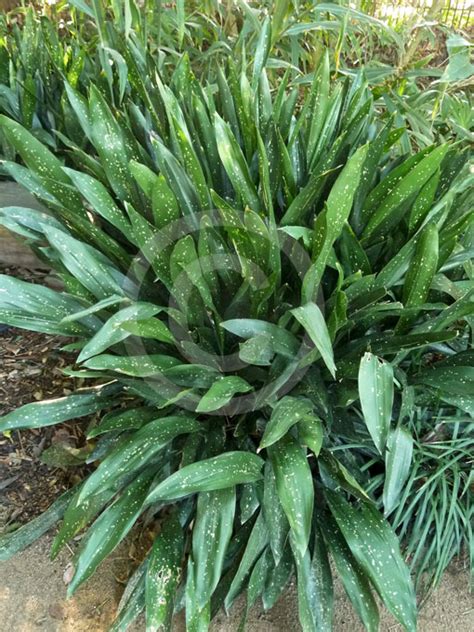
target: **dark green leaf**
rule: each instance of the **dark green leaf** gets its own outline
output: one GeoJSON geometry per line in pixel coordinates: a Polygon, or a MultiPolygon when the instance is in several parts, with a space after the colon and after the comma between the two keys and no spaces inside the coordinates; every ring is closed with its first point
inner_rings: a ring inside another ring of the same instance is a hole
{"type": "Polygon", "coordinates": [[[364,419],[368,430],[380,454],[384,452],[390,426],[394,393],[393,378],[393,368],[389,363],[382,361],[371,353],[366,353],[361,360],[359,371],[359,393],[364,419]]]}
{"type": "Polygon", "coordinates": [[[385,458],[386,462],[386,475],[383,492],[384,514],[389,515],[395,508],[403,489],[409,474],[412,460],[413,444],[413,439],[411,434],[407,428],[399,427],[389,433],[387,444],[387,449],[385,458]]]}
{"type": "Polygon", "coordinates": [[[180,415],[158,418],[148,423],[127,439],[124,443],[120,443],[101,463],[97,469],[88,477],[81,489],[80,496],[81,500],[106,488],[111,486],[126,472],[130,473],[145,465],[152,457],[177,436],[198,431],[201,427],[193,418],[180,415]]]}
{"type": "Polygon", "coordinates": [[[221,378],[215,382],[201,399],[197,407],[196,411],[200,413],[211,412],[220,409],[228,404],[236,393],[245,393],[253,389],[251,385],[241,378],[237,376],[227,376],[221,378]]]}
{"type": "Polygon", "coordinates": [[[340,578],[347,594],[368,632],[377,632],[379,628],[379,615],[377,605],[371,591],[370,582],[357,562],[334,520],[331,516],[325,516],[321,521],[321,529],[327,542],[340,578]]]}
{"type": "Polygon", "coordinates": [[[146,574],[145,586],[146,606],[146,624],[147,630],[157,630],[161,626],[170,627],[176,592],[181,576],[181,567],[184,545],[184,532],[176,516],[172,515],[162,522],[160,533],[156,538],[153,545],[146,574]]]}
{"type": "Polygon", "coordinates": [[[60,398],[27,404],[15,410],[0,418],[0,432],[22,428],[35,428],[52,425],[89,415],[104,408],[111,407],[115,402],[115,398],[121,387],[114,383],[104,386],[100,386],[88,389],[79,390],[70,395],[60,398]]]}
{"type": "Polygon", "coordinates": [[[297,442],[288,435],[268,449],[274,472],[279,499],[287,517],[294,537],[296,547],[302,557],[304,556],[308,546],[311,530],[314,496],[313,479],[306,455],[297,442]]]}
{"type": "Polygon", "coordinates": [[[153,475],[146,471],[129,485],[121,495],[108,509],[104,511],[89,529],[85,540],[81,545],[78,555],[74,576],[68,587],[68,595],[72,595],[75,591],[94,571],[100,563],[109,553],[113,551],[131,529],[142,511],[142,506],[149,488],[153,475]]]}
{"type": "Polygon", "coordinates": [[[226,551],[232,535],[236,501],[236,491],[234,486],[209,492],[201,492],[198,496],[195,524],[193,530],[193,558],[196,574],[194,579],[195,589],[195,598],[200,609],[205,608],[219,582],[222,573],[226,551]]]}
{"type": "Polygon", "coordinates": [[[351,552],[364,572],[368,576],[387,607],[401,624],[409,631],[416,631],[416,603],[415,594],[408,569],[401,556],[397,537],[375,507],[367,503],[361,503],[358,510],[350,504],[339,494],[326,490],[325,494],[334,517],[351,552]]]}
{"type": "Polygon", "coordinates": [[[314,303],[310,302],[303,306],[290,310],[293,315],[304,328],[320,354],[331,374],[335,379],[336,368],[334,362],[333,352],[331,340],[327,328],[326,323],[319,307],[314,303]]]}
{"type": "Polygon", "coordinates": [[[76,490],[72,489],[64,493],[55,501],[51,505],[46,511],[26,524],[20,527],[14,531],[0,536],[0,561],[6,561],[17,553],[27,547],[49,530],[55,524],[61,519],[71,498],[74,494],[76,490]]]}
{"type": "Polygon", "coordinates": [[[244,483],[253,482],[262,478],[262,471],[263,461],[257,455],[248,452],[234,451],[224,453],[212,458],[202,460],[184,467],[170,476],[152,490],[147,500],[147,504],[160,500],[177,499],[197,492],[218,490],[244,483]]]}
{"type": "Polygon", "coordinates": [[[308,417],[312,415],[312,411],[313,407],[310,401],[305,399],[286,396],[279,401],[273,409],[270,419],[265,428],[264,434],[260,443],[259,450],[267,447],[273,444],[284,436],[292,426],[308,417]]]}

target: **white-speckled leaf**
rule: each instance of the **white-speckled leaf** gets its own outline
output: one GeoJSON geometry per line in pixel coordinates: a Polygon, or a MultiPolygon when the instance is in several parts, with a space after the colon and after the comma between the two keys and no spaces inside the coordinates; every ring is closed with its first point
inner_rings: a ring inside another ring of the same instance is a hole
{"type": "Polygon", "coordinates": [[[150,458],[176,437],[180,435],[198,431],[201,427],[193,418],[181,415],[158,418],[148,423],[128,438],[124,443],[120,443],[100,464],[98,468],[87,478],[81,490],[80,499],[84,499],[91,494],[97,493],[103,489],[110,486],[125,473],[130,473],[147,463],[150,458]]]}
{"type": "Polygon", "coordinates": [[[99,300],[105,299],[111,295],[120,295],[125,296],[125,290],[128,284],[127,279],[113,264],[105,255],[88,244],[75,238],[63,231],[50,226],[44,226],[44,233],[52,248],[56,250],[63,264],[76,279],[81,284],[99,300]]]}
{"type": "Polygon", "coordinates": [[[158,414],[157,409],[152,407],[142,406],[138,408],[120,409],[111,411],[103,416],[99,424],[94,426],[88,431],[87,436],[90,439],[105,433],[115,431],[132,430],[137,429],[156,418],[158,414]]]}
{"type": "Polygon", "coordinates": [[[231,451],[186,466],[174,473],[152,490],[147,500],[147,504],[162,500],[178,499],[197,492],[218,490],[244,483],[253,482],[262,478],[262,472],[263,460],[253,453],[241,451],[231,451]]]}
{"type": "Polygon", "coordinates": [[[358,381],[359,394],[364,418],[367,428],[378,451],[383,454],[390,427],[394,394],[393,371],[391,364],[382,360],[370,353],[365,353],[360,362],[358,381]]]}
{"type": "Polygon", "coordinates": [[[197,407],[196,411],[202,413],[215,411],[227,405],[236,393],[245,393],[252,390],[252,386],[243,379],[237,376],[226,376],[218,379],[202,397],[197,407]]]}
{"type": "Polygon", "coordinates": [[[176,515],[172,515],[163,520],[160,526],[160,532],[154,542],[150,556],[146,574],[145,587],[146,609],[146,632],[154,632],[162,626],[166,629],[170,627],[176,593],[181,576],[181,568],[184,551],[185,538],[183,530],[176,515]]]}
{"type": "Polygon", "coordinates": [[[204,608],[209,601],[220,580],[223,568],[226,551],[232,535],[236,504],[236,487],[227,488],[208,492],[201,492],[198,496],[195,522],[193,528],[192,552],[195,572],[195,597],[198,607],[204,608]]]}
{"type": "Polygon", "coordinates": [[[268,529],[261,512],[257,518],[246,544],[239,566],[230,586],[227,594],[225,598],[225,607],[228,611],[235,599],[241,592],[250,575],[252,567],[265,547],[268,545],[268,529]]]}
{"type": "Polygon", "coordinates": [[[313,244],[314,256],[313,263],[306,274],[303,283],[302,296],[304,301],[312,301],[323,276],[334,242],[339,238],[344,226],[350,215],[354,197],[361,179],[362,170],[368,151],[369,145],[367,144],[357,150],[349,159],[333,185],[327,199],[324,213],[325,225],[325,231],[319,235],[315,233],[315,237],[320,239],[313,244]]]}
{"type": "Polygon", "coordinates": [[[244,204],[249,206],[253,211],[258,211],[260,207],[260,202],[246,162],[243,154],[228,124],[216,113],[214,121],[217,145],[220,157],[231,182],[237,194],[241,196],[244,204]]]}
{"type": "MultiPolygon", "coordinates": [[[[439,251],[439,237],[437,224],[433,222],[424,227],[419,237],[414,256],[409,269],[406,275],[403,291],[403,300],[405,308],[413,308],[423,305],[426,301],[432,283],[438,267],[439,251]]],[[[395,330],[396,333],[402,333],[407,330],[416,318],[417,314],[416,311],[406,315],[402,313],[395,330]]]]}
{"type": "Polygon", "coordinates": [[[68,587],[68,595],[72,595],[75,591],[85,580],[89,578],[103,559],[116,548],[133,526],[139,516],[154,473],[145,472],[126,488],[114,503],[100,515],[88,531],[85,539],[81,544],[76,563],[74,576],[68,587]]]}
{"type": "Polygon", "coordinates": [[[279,498],[288,520],[293,534],[296,546],[301,556],[304,556],[309,542],[311,531],[314,497],[313,477],[304,451],[292,436],[287,435],[268,449],[276,480],[276,484],[279,498]]]}
{"type": "Polygon", "coordinates": [[[210,602],[206,604],[204,608],[200,608],[196,599],[195,572],[194,563],[192,557],[188,557],[185,598],[186,632],[208,632],[211,616],[211,611],[210,602]]]}
{"type": "Polygon", "coordinates": [[[108,385],[79,390],[70,395],[56,399],[30,403],[20,407],[0,418],[0,432],[16,429],[35,428],[53,425],[72,419],[79,418],[112,406],[115,402],[115,397],[122,388],[116,384],[108,385]]]}
{"type": "Polygon", "coordinates": [[[386,237],[389,232],[400,220],[400,208],[403,212],[405,201],[418,192],[438,170],[450,147],[447,143],[436,147],[426,155],[403,177],[399,180],[393,188],[388,190],[385,196],[370,218],[365,229],[364,235],[367,239],[386,237]]]}
{"type": "Polygon", "coordinates": [[[60,335],[89,335],[96,330],[100,323],[97,318],[82,314],[83,322],[66,322],[66,320],[78,312],[82,312],[82,303],[75,297],[64,292],[60,293],[50,288],[35,284],[22,281],[16,278],[0,274],[0,321],[5,324],[35,331],[60,335]]]}
{"type": "Polygon", "coordinates": [[[316,529],[313,555],[312,559],[309,548],[303,556],[294,541],[292,543],[297,572],[298,604],[299,620],[304,632],[332,632],[333,594],[332,577],[326,547],[320,532],[316,529]]]}
{"type": "Polygon", "coordinates": [[[322,422],[317,416],[313,415],[301,420],[298,425],[298,435],[301,445],[305,445],[312,450],[315,455],[318,456],[322,447],[324,438],[324,431],[322,422]]]}
{"type": "Polygon", "coordinates": [[[321,528],[335,564],[339,577],[352,604],[362,621],[368,632],[377,632],[379,628],[379,615],[377,605],[372,593],[370,583],[367,577],[352,554],[337,525],[331,515],[326,515],[321,521],[321,528]]]}
{"type": "Polygon", "coordinates": [[[130,356],[123,356],[108,354],[103,354],[91,358],[83,363],[87,368],[99,371],[112,371],[129,376],[138,377],[148,377],[161,374],[168,369],[179,364],[179,360],[173,356],[158,354],[130,356]]]}
{"type": "Polygon", "coordinates": [[[71,540],[80,531],[88,525],[99,512],[105,507],[115,494],[116,490],[112,488],[105,489],[101,493],[89,497],[82,502],[78,502],[80,491],[80,487],[70,501],[64,514],[61,526],[55,538],[51,547],[51,558],[54,559],[65,544],[71,540]]]}
{"type": "Polygon", "coordinates": [[[312,403],[307,399],[289,396],[285,396],[276,404],[272,411],[270,419],[265,428],[264,434],[260,443],[259,450],[272,445],[286,434],[291,427],[304,419],[304,418],[312,415],[313,407],[312,403]]]}
{"type": "Polygon", "coordinates": [[[385,453],[386,471],[383,492],[384,515],[388,515],[394,510],[410,471],[413,449],[413,438],[410,432],[407,428],[399,427],[390,432],[388,437],[386,455],[385,453]]]}
{"type": "Polygon", "coordinates": [[[274,472],[271,462],[268,459],[265,464],[264,479],[264,490],[262,507],[266,525],[268,528],[268,536],[270,541],[270,545],[276,564],[279,564],[284,551],[284,545],[288,538],[289,526],[288,520],[279,499],[274,472]]]}
{"type": "Polygon", "coordinates": [[[124,213],[117,206],[109,193],[102,183],[85,173],[64,167],[63,169],[90,205],[93,212],[102,217],[123,233],[126,238],[130,231],[130,224],[124,213]]]}
{"type": "Polygon", "coordinates": [[[331,374],[335,379],[336,369],[334,360],[332,344],[325,320],[319,308],[315,303],[310,302],[305,305],[291,310],[293,315],[304,328],[317,349],[331,374]]]}
{"type": "Polygon", "coordinates": [[[117,312],[106,321],[101,328],[88,342],[84,347],[78,357],[78,363],[101,353],[110,347],[126,339],[131,333],[122,328],[122,324],[131,320],[140,320],[153,317],[162,310],[159,306],[148,303],[139,302],[124,308],[117,312]]]}
{"type": "Polygon", "coordinates": [[[271,343],[276,353],[292,359],[297,354],[299,346],[298,341],[290,332],[279,326],[263,320],[251,319],[241,318],[243,319],[231,319],[221,323],[222,327],[233,334],[242,338],[249,339],[263,334],[268,335],[271,343]]]}
{"type": "Polygon", "coordinates": [[[358,509],[349,503],[338,493],[326,489],[325,494],[331,511],[351,552],[365,573],[370,579],[386,606],[408,632],[414,632],[416,628],[416,598],[409,571],[401,556],[398,539],[388,523],[383,518],[379,512],[371,503],[361,502],[358,509]]]}
{"type": "Polygon", "coordinates": [[[129,333],[139,337],[152,339],[167,343],[174,343],[174,338],[168,327],[166,326],[164,322],[156,318],[147,318],[149,319],[132,320],[122,323],[121,327],[129,333]]]}

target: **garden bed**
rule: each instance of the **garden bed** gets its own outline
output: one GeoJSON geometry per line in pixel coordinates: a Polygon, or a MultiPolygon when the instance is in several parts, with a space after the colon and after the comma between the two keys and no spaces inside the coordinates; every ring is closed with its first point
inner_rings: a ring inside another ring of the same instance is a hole
{"type": "Polygon", "coordinates": [[[162,5],[69,2],[69,19],[60,19],[61,3],[36,14],[33,5],[0,18],[0,273],[0,391],[0,557],[7,630],[124,632],[144,612],[136,630],[306,630],[418,630],[468,629],[472,617],[464,571],[451,564],[472,549],[473,356],[472,233],[471,100],[465,89],[473,73],[469,41],[437,24],[395,31],[369,15],[337,4],[298,7],[251,2],[246,10],[232,3],[196,12],[194,3],[162,5]],[[443,588],[417,617],[422,592],[438,586],[450,566],[443,588]]]}

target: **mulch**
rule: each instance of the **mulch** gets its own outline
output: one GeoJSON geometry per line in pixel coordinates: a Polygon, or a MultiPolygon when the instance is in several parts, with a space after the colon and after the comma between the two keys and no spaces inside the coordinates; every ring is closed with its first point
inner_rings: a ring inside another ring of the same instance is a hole
{"type": "MultiPolygon", "coordinates": [[[[44,463],[42,459],[56,448],[66,449],[74,453],[85,444],[84,430],[87,426],[87,417],[84,424],[73,421],[46,428],[18,431],[0,435],[0,529],[12,529],[41,513],[56,499],[59,494],[83,477],[83,467],[60,467],[44,463]]],[[[27,403],[65,396],[82,385],[80,380],[63,375],[62,369],[74,363],[75,355],[61,350],[71,339],[9,327],[0,324],[0,417],[27,403]]],[[[30,282],[44,283],[47,272],[3,268],[0,272],[12,274],[30,282]]]]}
{"type": "MultiPolygon", "coordinates": [[[[64,460],[65,453],[73,458],[82,451],[87,452],[85,431],[94,417],[90,416],[44,428],[0,433],[0,534],[12,531],[45,511],[62,492],[81,481],[93,469],[93,465],[67,463],[60,466],[50,463],[64,460]]],[[[83,380],[64,375],[63,369],[74,364],[76,355],[62,350],[72,339],[3,326],[0,322],[0,417],[25,404],[64,396],[85,385],[83,380]]],[[[123,573],[124,577],[142,560],[152,543],[155,526],[154,521],[144,528],[140,528],[127,541],[126,555],[130,562],[123,573]]],[[[57,287],[57,281],[50,276],[51,272],[8,267],[0,265],[0,273],[5,273],[33,283],[39,283],[57,287]]]]}

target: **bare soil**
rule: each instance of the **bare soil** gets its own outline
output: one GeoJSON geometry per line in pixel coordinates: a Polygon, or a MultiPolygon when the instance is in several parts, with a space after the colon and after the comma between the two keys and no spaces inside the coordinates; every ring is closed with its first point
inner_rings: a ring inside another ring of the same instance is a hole
{"type": "MultiPolygon", "coordinates": [[[[72,556],[67,550],[53,563],[48,558],[51,536],[46,536],[28,549],[11,560],[0,565],[0,610],[2,614],[2,631],[11,632],[106,632],[113,618],[129,563],[129,554],[123,547],[111,556],[73,598],[67,600],[64,577],[72,556]]],[[[440,586],[421,611],[419,625],[420,632],[468,632],[474,629],[474,604],[468,592],[468,575],[462,568],[453,565],[440,586]]],[[[290,586],[288,591],[270,612],[264,613],[259,605],[253,608],[248,619],[248,632],[283,632],[300,630],[294,586],[290,586]]],[[[346,598],[340,585],[336,583],[336,596],[334,626],[334,632],[362,632],[363,629],[346,598]]],[[[212,632],[237,632],[240,623],[243,604],[240,600],[227,618],[224,614],[218,615],[211,628],[212,632]]],[[[381,632],[402,630],[385,611],[381,619],[381,632]]],[[[144,632],[144,622],[139,620],[130,628],[130,632],[144,632]]],[[[174,628],[176,632],[183,632],[185,628],[181,618],[177,618],[174,628]]]]}

